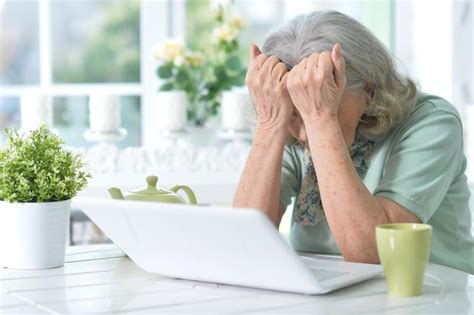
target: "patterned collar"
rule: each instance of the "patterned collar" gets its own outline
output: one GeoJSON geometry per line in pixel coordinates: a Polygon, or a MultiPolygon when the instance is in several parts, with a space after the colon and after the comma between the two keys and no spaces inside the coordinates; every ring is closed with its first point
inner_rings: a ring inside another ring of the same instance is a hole
{"type": "MultiPolygon", "coordinates": [[[[323,206],[319,190],[316,174],[310,152],[308,149],[304,149],[304,168],[305,174],[301,184],[299,195],[297,196],[294,217],[296,222],[302,225],[315,225],[325,218],[323,206]]],[[[354,142],[351,147],[351,157],[354,165],[360,177],[363,177],[366,173],[368,169],[374,145],[373,141],[366,138],[357,130],[354,142]]],[[[289,144],[303,147],[298,141],[289,144]]]]}

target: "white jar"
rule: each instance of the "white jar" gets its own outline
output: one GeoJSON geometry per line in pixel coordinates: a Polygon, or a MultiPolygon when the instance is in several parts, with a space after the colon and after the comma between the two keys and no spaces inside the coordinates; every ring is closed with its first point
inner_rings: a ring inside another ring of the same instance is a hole
{"type": "Polygon", "coordinates": [[[27,132],[38,129],[42,125],[46,125],[46,127],[51,128],[53,124],[53,111],[51,102],[51,98],[38,92],[26,92],[20,96],[21,124],[21,129],[25,132],[27,132]]]}
{"type": "Polygon", "coordinates": [[[250,103],[250,99],[247,91],[243,89],[235,89],[237,90],[225,91],[222,93],[221,102],[222,128],[225,130],[232,130],[241,131],[249,129],[249,124],[246,117],[246,111],[250,103]]]}
{"type": "Polygon", "coordinates": [[[173,91],[161,91],[157,93],[155,98],[156,110],[156,122],[158,130],[177,131],[182,131],[186,128],[187,120],[187,107],[188,101],[186,93],[183,91],[171,90],[173,91]]]}
{"type": "Polygon", "coordinates": [[[64,201],[33,203],[11,203],[0,200],[0,266],[16,269],[44,269],[58,267],[62,266],[64,263],[71,204],[71,200],[64,201]]]}
{"type": "Polygon", "coordinates": [[[99,93],[90,95],[89,100],[89,114],[90,130],[98,132],[114,132],[120,129],[121,125],[121,117],[120,100],[118,96],[116,95],[101,94],[99,93]]]}

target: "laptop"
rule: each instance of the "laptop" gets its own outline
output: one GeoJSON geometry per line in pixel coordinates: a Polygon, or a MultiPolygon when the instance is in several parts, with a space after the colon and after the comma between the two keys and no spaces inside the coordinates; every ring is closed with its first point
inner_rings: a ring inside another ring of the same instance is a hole
{"type": "Polygon", "coordinates": [[[322,294],[358,283],[376,276],[382,272],[382,266],[346,262],[338,260],[319,259],[298,255],[281,235],[264,213],[254,209],[242,209],[211,206],[202,206],[95,198],[77,197],[73,199],[73,207],[81,209],[118,246],[140,267],[148,272],[174,278],[306,294],[322,294]]]}

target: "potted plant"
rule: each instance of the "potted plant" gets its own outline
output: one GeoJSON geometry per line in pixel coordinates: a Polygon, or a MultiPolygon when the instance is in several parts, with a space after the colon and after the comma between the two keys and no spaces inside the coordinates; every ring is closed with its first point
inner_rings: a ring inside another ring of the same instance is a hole
{"type": "Polygon", "coordinates": [[[83,169],[84,165],[80,156],[64,148],[62,139],[53,134],[44,125],[37,130],[32,131],[28,136],[21,136],[16,129],[6,129],[7,137],[7,144],[0,152],[0,266],[18,269],[42,269],[62,266],[64,262],[67,231],[72,197],[79,191],[85,187],[91,175],[83,169]]]}
{"type": "Polygon", "coordinates": [[[154,52],[154,57],[161,63],[157,70],[157,74],[161,81],[161,86],[156,96],[157,114],[157,118],[156,122],[159,129],[173,131],[177,131],[184,130],[186,126],[188,115],[192,116],[188,105],[195,97],[198,93],[197,86],[198,78],[202,62],[202,58],[199,53],[191,51],[187,48],[182,40],[178,39],[170,39],[156,46],[154,52]]]}
{"type": "Polygon", "coordinates": [[[162,126],[167,124],[159,119],[171,119],[178,126],[183,126],[183,115],[187,115],[187,119],[194,125],[199,127],[205,125],[208,119],[218,114],[222,92],[244,84],[246,69],[240,61],[238,36],[245,23],[240,18],[233,16],[220,4],[214,14],[212,34],[206,37],[211,41],[202,44],[203,48],[193,51],[181,39],[170,39],[155,46],[153,54],[159,65],[157,69],[157,74],[161,83],[157,99],[157,104],[160,109],[158,120],[162,126]],[[188,111],[182,110],[185,105],[188,111]]]}

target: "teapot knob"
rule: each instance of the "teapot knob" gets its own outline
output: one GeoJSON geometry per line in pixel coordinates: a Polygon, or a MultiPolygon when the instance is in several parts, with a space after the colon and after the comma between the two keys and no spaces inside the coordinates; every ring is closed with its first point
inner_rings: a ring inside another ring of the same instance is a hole
{"type": "Polygon", "coordinates": [[[159,177],[151,175],[153,176],[147,176],[146,179],[147,185],[150,187],[156,187],[158,180],[158,178],[159,177]]]}

